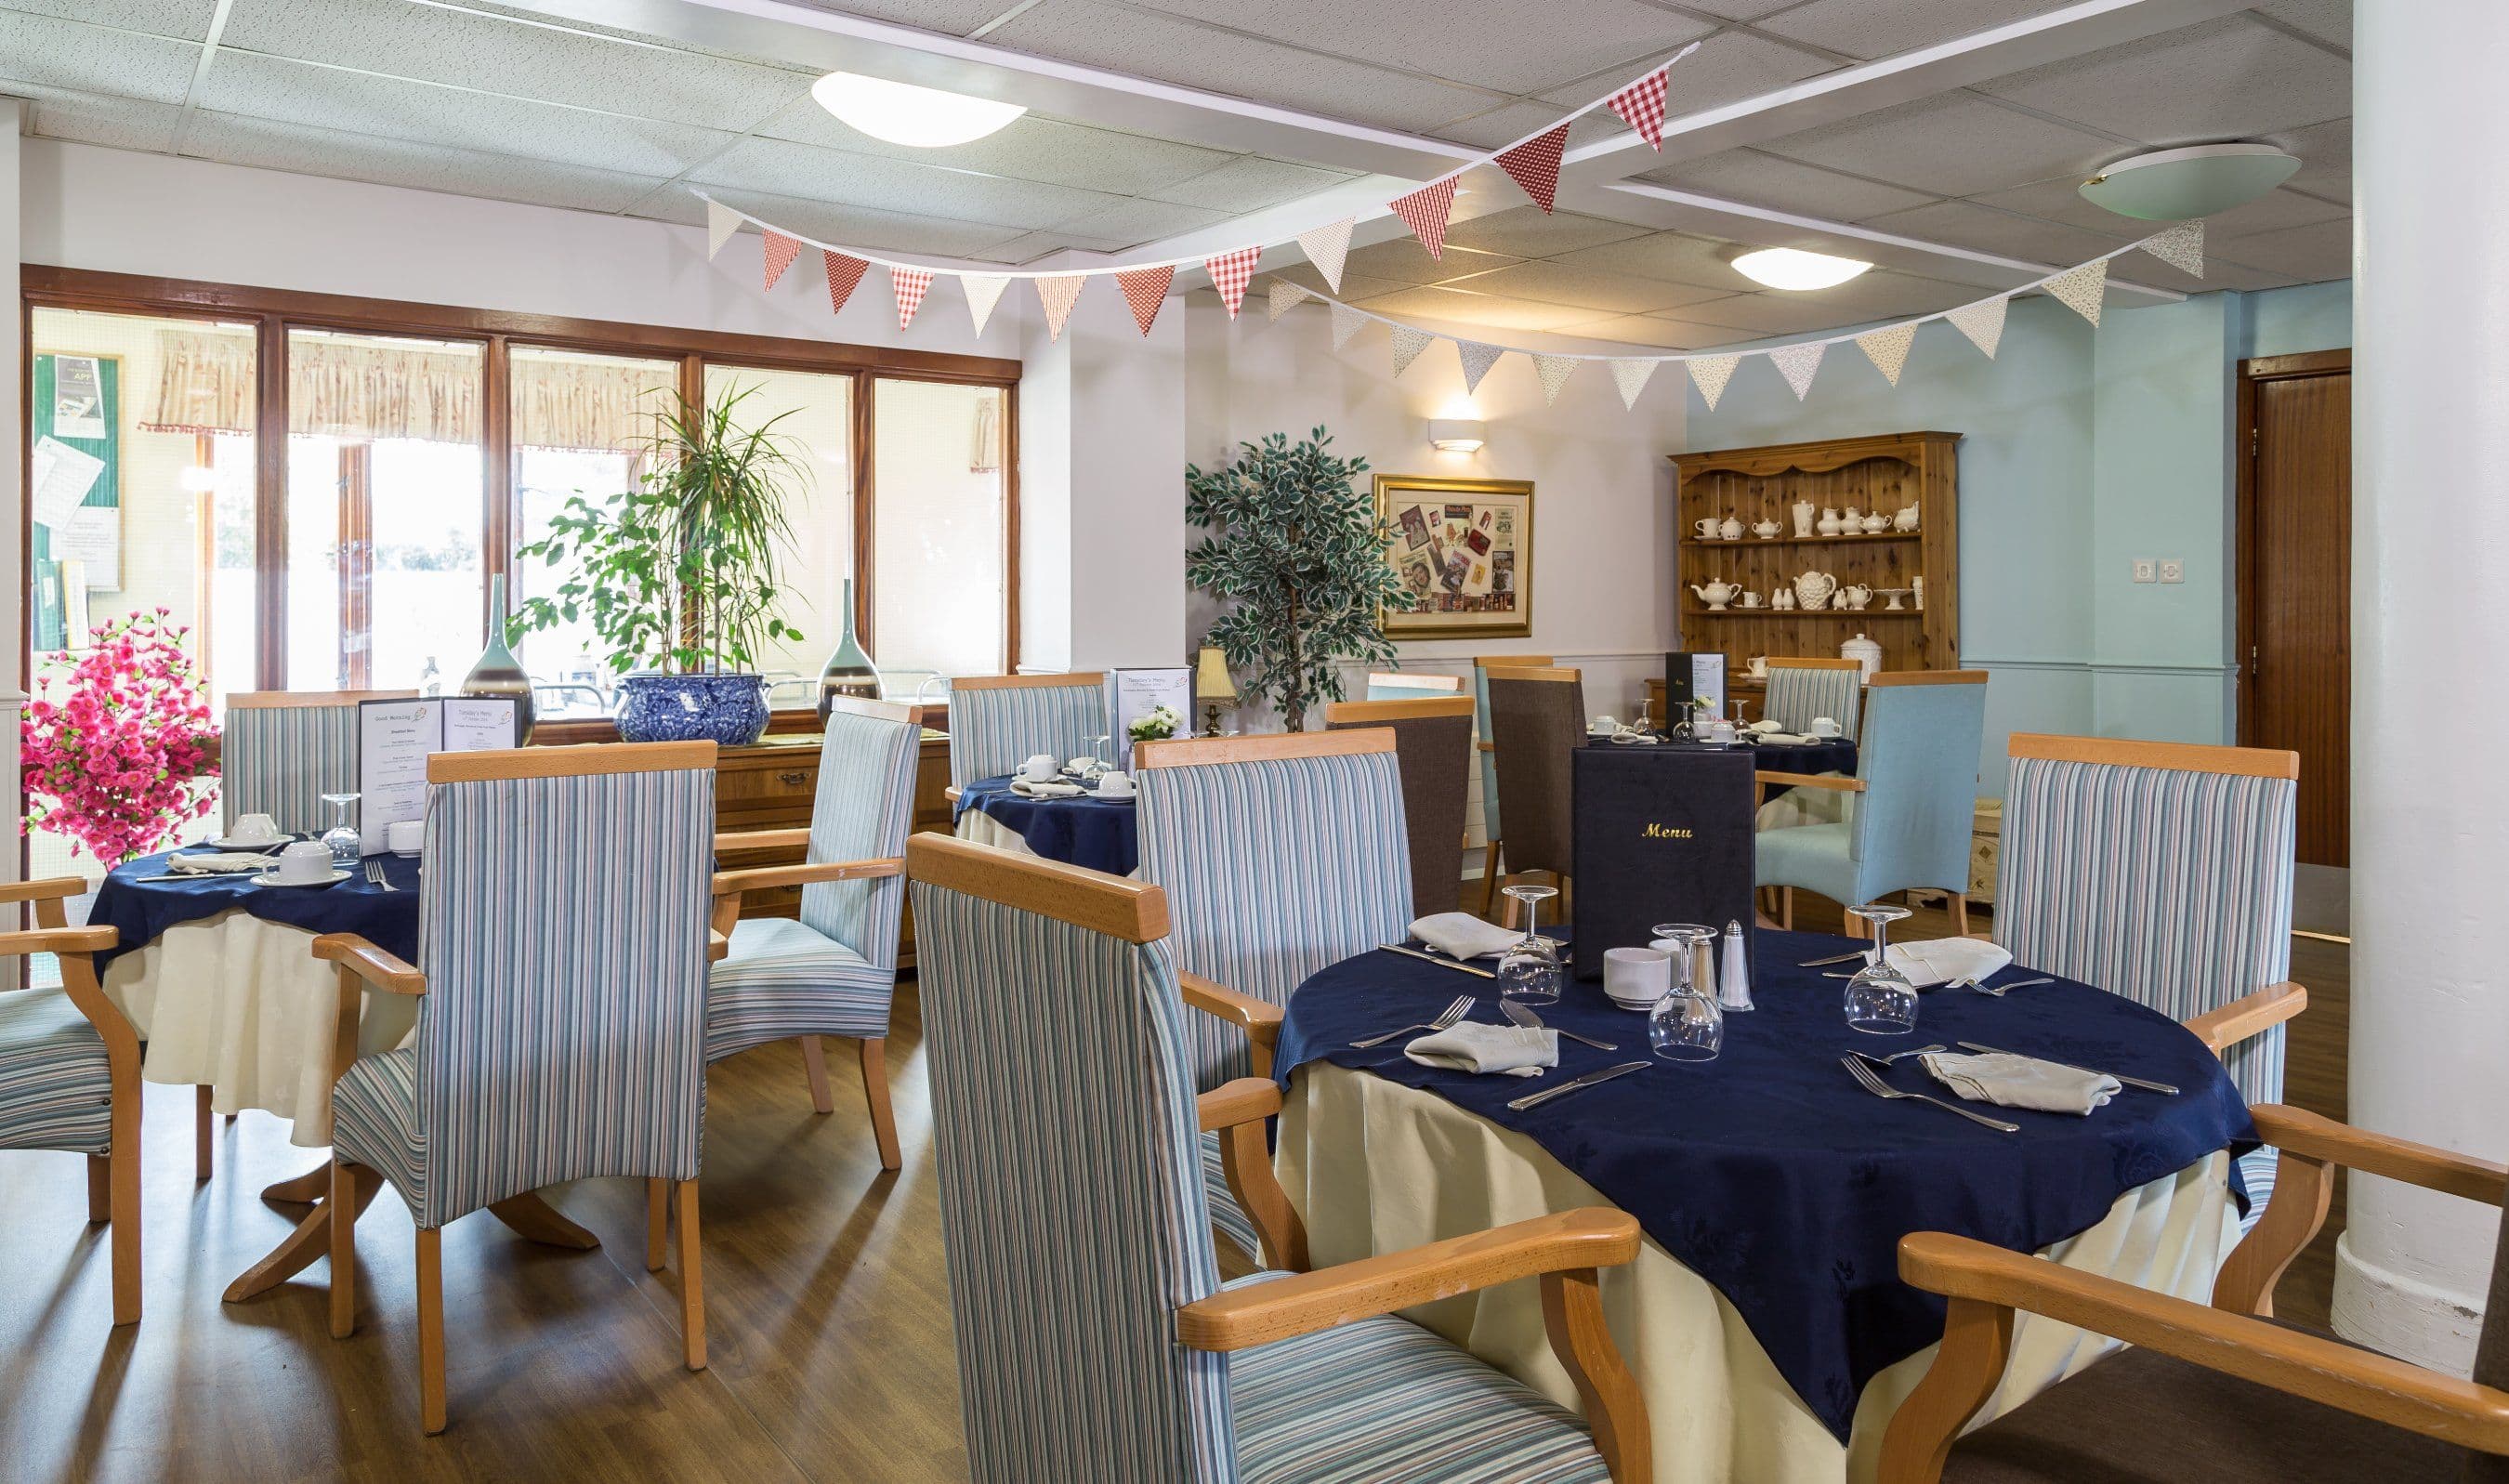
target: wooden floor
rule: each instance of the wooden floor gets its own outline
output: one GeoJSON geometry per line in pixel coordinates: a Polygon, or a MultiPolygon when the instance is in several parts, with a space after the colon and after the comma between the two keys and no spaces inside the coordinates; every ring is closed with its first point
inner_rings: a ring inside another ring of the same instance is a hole
{"type": "MultiPolygon", "coordinates": [[[[0,1154],[0,1477],[13,1481],[285,1481],[355,1477],[396,1480],[953,1481],[966,1477],[916,1002],[911,985],[901,991],[889,1057],[905,1169],[880,1172],[848,1055],[831,1043],[838,1112],[810,1114],[798,1056],[787,1045],[764,1048],[718,1065],[710,1076],[703,1224],[712,1367],[693,1375],[678,1364],[676,1274],[643,1271],[641,1185],[594,1180],[555,1190],[552,1203],[602,1237],[599,1252],[537,1248],[483,1213],[461,1219],[444,1237],[451,1429],[432,1440],[417,1431],[412,1226],[396,1196],[383,1194],[359,1226],[359,1332],[336,1343],[326,1333],[326,1263],[257,1302],[224,1305],[222,1286],[285,1234],[293,1216],[259,1201],[262,1186],[311,1168],[316,1155],[285,1144],[286,1124],[253,1113],[221,1133],[215,1178],[193,1183],[189,1089],[150,1088],[145,1123],[146,1319],[111,1329],[104,1229],[86,1225],[82,1162],[70,1155],[0,1154]]],[[[2294,967],[2314,1000],[2291,1037],[2289,1100],[2340,1117],[2349,983],[2342,947],[2301,941],[2294,967]]],[[[2285,1280],[2282,1308],[2288,1317],[2323,1322],[2332,1233],[2285,1280]]],[[[1934,912],[1905,926],[1937,937],[1948,925],[1934,912]]]]}

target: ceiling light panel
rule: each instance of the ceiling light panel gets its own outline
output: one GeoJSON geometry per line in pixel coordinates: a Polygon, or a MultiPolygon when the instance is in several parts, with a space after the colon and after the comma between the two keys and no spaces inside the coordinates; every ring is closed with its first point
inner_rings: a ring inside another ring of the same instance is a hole
{"type": "Polygon", "coordinates": [[[817,79],[810,90],[813,99],[837,120],[873,140],[924,152],[970,144],[998,132],[1027,112],[1026,105],[856,72],[836,70],[817,79]]]}

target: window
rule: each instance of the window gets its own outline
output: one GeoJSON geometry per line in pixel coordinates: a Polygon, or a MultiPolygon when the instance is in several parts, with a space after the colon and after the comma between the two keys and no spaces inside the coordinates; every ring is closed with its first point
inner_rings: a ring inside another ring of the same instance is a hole
{"type": "Polygon", "coordinates": [[[755,668],[774,682],[773,702],[779,706],[816,705],[816,680],[843,625],[844,582],[854,576],[854,481],[850,449],[854,377],[727,365],[707,365],[703,382],[709,406],[728,394],[739,394],[735,417],[744,428],[768,427],[805,471],[805,482],[790,494],[791,539],[778,564],[777,580],[787,594],[783,618],[804,633],[802,640],[777,643],[756,658],[755,668]]]}
{"type": "Polygon", "coordinates": [[[881,669],[920,675],[999,674],[1005,668],[1007,628],[1003,393],[1000,388],[882,378],[875,383],[874,427],[876,604],[871,651],[881,669]]]}

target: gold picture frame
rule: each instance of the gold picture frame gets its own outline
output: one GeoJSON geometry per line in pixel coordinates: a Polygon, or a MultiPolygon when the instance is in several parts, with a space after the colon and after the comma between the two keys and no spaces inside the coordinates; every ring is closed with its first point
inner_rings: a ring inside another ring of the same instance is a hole
{"type": "Polygon", "coordinates": [[[1377,474],[1372,485],[1378,518],[1392,530],[1385,558],[1422,603],[1410,612],[1381,611],[1380,619],[1386,638],[1399,642],[1452,638],[1530,638],[1534,484],[1528,481],[1377,474]]]}

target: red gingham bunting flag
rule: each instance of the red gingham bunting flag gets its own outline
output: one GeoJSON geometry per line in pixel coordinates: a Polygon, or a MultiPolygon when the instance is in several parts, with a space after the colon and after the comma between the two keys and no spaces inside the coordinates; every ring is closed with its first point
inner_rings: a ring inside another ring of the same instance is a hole
{"type": "Polygon", "coordinates": [[[1495,157],[1495,163],[1523,189],[1547,214],[1553,210],[1563,155],[1570,126],[1563,122],[1548,132],[1502,152],[1495,157]]]}
{"type": "Polygon", "coordinates": [[[900,331],[905,330],[916,315],[931,284],[934,275],[928,270],[908,268],[892,265],[890,271],[900,331]]]}
{"type": "Polygon", "coordinates": [[[851,294],[860,283],[869,265],[866,260],[836,252],[823,250],[824,268],[833,314],[842,312],[851,294]]]}
{"type": "Polygon", "coordinates": [[[1087,279],[1087,276],[1074,274],[1039,278],[1033,280],[1049,327],[1050,341],[1057,341],[1087,279]]]}
{"type": "Polygon", "coordinates": [[[1457,177],[1449,176],[1389,203],[1390,208],[1407,224],[1434,259],[1442,259],[1442,248],[1457,184],[1457,177]]]}
{"type": "Polygon", "coordinates": [[[797,240],[770,229],[764,229],[764,287],[770,292],[782,275],[799,254],[801,244],[797,240]]]}
{"type": "Polygon", "coordinates": [[[1238,249],[1206,260],[1204,265],[1225,305],[1230,318],[1235,319],[1260,252],[1260,244],[1238,249]]]}
{"type": "Polygon", "coordinates": [[[1607,100],[1607,106],[1626,121],[1652,147],[1660,152],[1669,66],[1657,70],[1614,94],[1607,100]]]}
{"type": "MultiPolygon", "coordinates": [[[[1142,335],[1147,335],[1163,305],[1175,274],[1174,266],[1135,270],[1117,274],[1118,280],[1142,335]]],[[[1241,280],[1239,291],[1241,298],[1244,286],[1241,280]]]]}

